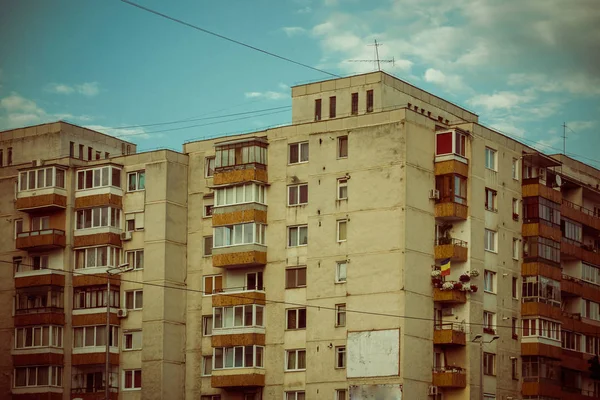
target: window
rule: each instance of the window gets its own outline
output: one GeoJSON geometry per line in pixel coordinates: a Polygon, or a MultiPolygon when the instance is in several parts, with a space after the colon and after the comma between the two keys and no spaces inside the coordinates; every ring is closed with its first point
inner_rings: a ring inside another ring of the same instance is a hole
{"type": "Polygon", "coordinates": [[[222,275],[210,275],[208,276],[204,276],[203,291],[204,296],[211,295],[215,293],[218,293],[222,291],[222,275]]]}
{"type": "Polygon", "coordinates": [[[18,272],[23,272],[29,270],[28,268],[29,267],[22,264],[23,260],[23,257],[19,256],[15,256],[14,258],[13,256],[13,268],[15,273],[18,272]]]}
{"type": "Polygon", "coordinates": [[[542,378],[556,380],[560,377],[559,368],[560,361],[544,357],[532,356],[522,356],[522,379],[532,381],[532,378],[542,378]]]}
{"type": "Polygon", "coordinates": [[[206,217],[211,217],[213,214],[213,204],[207,204],[209,205],[204,205],[203,212],[203,217],[208,218],[206,217]]]}
{"type": "Polygon", "coordinates": [[[331,96],[329,99],[329,118],[335,118],[336,116],[336,98],[335,96],[331,96]]]}
{"type": "Polygon", "coordinates": [[[304,204],[308,204],[308,184],[302,184],[298,185],[294,185],[288,186],[288,206],[292,206],[304,204]]]}
{"type": "Polygon", "coordinates": [[[297,268],[290,268],[286,269],[286,288],[306,287],[306,267],[301,267],[297,268]]]}
{"type": "Polygon", "coordinates": [[[339,346],[335,348],[336,358],[336,363],[335,361],[336,368],[345,368],[346,366],[346,347],[344,346],[339,346]]]}
{"type": "Polygon", "coordinates": [[[600,355],[600,337],[596,337],[589,335],[587,335],[585,339],[586,339],[586,345],[585,352],[589,354],[598,355],[600,355]]]}
{"type": "Polygon", "coordinates": [[[20,349],[44,347],[55,347],[62,348],[63,331],[63,327],[50,325],[48,326],[33,326],[15,329],[15,349],[20,349]]]}
{"type": "Polygon", "coordinates": [[[60,309],[60,312],[63,312],[64,302],[64,295],[61,288],[52,287],[49,289],[46,287],[41,287],[37,289],[32,288],[17,290],[15,302],[15,308],[16,314],[27,314],[43,312],[58,311],[52,309],[60,309]]]}
{"type": "Polygon", "coordinates": [[[246,290],[264,290],[263,281],[263,274],[262,271],[248,273],[246,273],[246,290]]]}
{"type": "Polygon", "coordinates": [[[220,168],[251,164],[267,165],[267,142],[263,139],[253,138],[248,140],[227,144],[221,144],[216,148],[215,165],[215,170],[220,168]]]}
{"type": "Polygon", "coordinates": [[[138,171],[136,172],[129,173],[127,174],[128,178],[128,191],[133,191],[144,190],[145,188],[145,171],[138,171]]]}
{"type": "Polygon", "coordinates": [[[288,227],[288,247],[294,247],[307,245],[308,237],[308,227],[309,226],[305,225],[298,226],[288,227]]]}
{"type": "MultiPolygon", "coordinates": [[[[211,354],[210,356],[203,356],[202,359],[202,375],[204,376],[208,376],[212,375],[213,358],[211,354]]],[[[205,396],[202,396],[203,400],[205,396]]]]}
{"type": "Polygon", "coordinates": [[[485,246],[485,250],[488,251],[492,252],[496,252],[497,240],[497,232],[487,229],[485,229],[484,240],[485,246]]]}
{"type": "Polygon", "coordinates": [[[519,339],[518,338],[517,327],[518,322],[517,318],[512,317],[511,322],[512,338],[515,340],[519,339]]]}
{"type": "Polygon", "coordinates": [[[88,189],[111,186],[121,188],[121,170],[111,166],[102,167],[77,171],[77,190],[81,190],[88,189]]]}
{"type": "Polygon", "coordinates": [[[581,316],[587,318],[598,321],[600,321],[600,304],[587,299],[583,299],[581,303],[582,308],[581,312],[581,316]]]}
{"type": "Polygon", "coordinates": [[[213,322],[213,316],[211,315],[204,315],[206,316],[202,316],[202,332],[203,336],[212,336],[213,322]]]}
{"type": "Polygon", "coordinates": [[[557,307],[561,305],[561,295],[560,282],[543,276],[523,276],[522,293],[523,302],[536,302],[547,303],[557,307]]]}
{"type": "Polygon", "coordinates": [[[337,151],[337,158],[347,158],[348,156],[348,136],[340,136],[339,138],[338,136],[337,151]]]}
{"type": "Polygon", "coordinates": [[[574,332],[563,330],[561,332],[561,339],[562,348],[569,350],[580,352],[582,351],[581,342],[582,344],[582,335],[574,332]]]}
{"type": "Polygon", "coordinates": [[[205,160],[205,178],[209,178],[214,176],[215,166],[215,157],[206,157],[205,160]]]}
{"type": "Polygon", "coordinates": [[[316,99],[315,102],[315,112],[314,110],[315,121],[320,121],[322,118],[322,100],[320,99],[316,99]]]}
{"type": "Polygon", "coordinates": [[[136,229],[135,219],[131,218],[133,219],[127,219],[126,222],[126,231],[131,232],[135,231],[136,229]]]}
{"type": "Polygon", "coordinates": [[[347,220],[345,219],[343,220],[338,220],[337,223],[337,240],[338,242],[342,242],[347,240],[347,220]]]}
{"type": "Polygon", "coordinates": [[[110,153],[109,152],[105,152],[104,154],[104,158],[107,159],[111,158],[110,157],[110,153]]]}
{"type": "Polygon", "coordinates": [[[496,171],[496,150],[486,147],[485,150],[485,167],[488,169],[496,171]]]}
{"type": "Polygon", "coordinates": [[[341,261],[336,263],[336,273],[335,282],[338,283],[345,283],[347,279],[347,261],[341,261]]]}
{"type": "Polygon", "coordinates": [[[359,94],[357,93],[352,93],[351,98],[351,113],[352,115],[356,115],[358,114],[359,94]]]}
{"type": "MultiPolygon", "coordinates": [[[[102,285],[100,286],[82,287],[74,288],[73,309],[106,308],[106,286],[102,285]]],[[[115,308],[120,308],[120,295],[118,289],[111,289],[109,301],[110,307],[115,308]]]]}
{"type": "Polygon", "coordinates": [[[300,308],[298,309],[287,309],[286,313],[287,317],[286,329],[291,330],[302,329],[306,329],[306,308],[300,308]]]}
{"type": "Polygon", "coordinates": [[[24,224],[23,219],[16,219],[14,222],[14,237],[17,238],[21,232],[22,234],[24,230],[24,224]]]}
{"type": "Polygon", "coordinates": [[[213,348],[213,369],[245,368],[246,367],[263,367],[264,353],[264,346],[237,346],[235,347],[219,347],[213,348]]]}
{"type": "Polygon", "coordinates": [[[47,386],[51,386],[62,387],[62,382],[63,368],[59,366],[39,366],[35,367],[23,367],[15,368],[14,373],[14,388],[24,387],[47,386]]]}
{"type": "Polygon", "coordinates": [[[513,198],[512,201],[512,206],[513,220],[518,221],[519,219],[520,211],[520,207],[519,200],[515,198],[513,198]]]}
{"type": "Polygon", "coordinates": [[[131,331],[123,333],[123,350],[140,350],[142,347],[142,330],[136,331],[131,331]]]}
{"type": "Polygon", "coordinates": [[[467,179],[461,175],[451,174],[436,176],[436,188],[440,194],[439,202],[442,203],[452,202],[465,205],[467,204],[467,179]]]}
{"type": "Polygon", "coordinates": [[[74,147],[74,142],[71,141],[70,143],[69,152],[69,156],[72,158],[74,158],[75,154],[74,147]]]}
{"type": "Polygon", "coordinates": [[[436,154],[437,156],[453,154],[463,157],[466,157],[466,135],[458,130],[453,130],[455,131],[437,133],[436,138],[436,154]]]}
{"type": "Polygon", "coordinates": [[[32,270],[37,270],[46,269],[48,268],[49,260],[49,256],[47,255],[35,255],[37,256],[32,256],[31,261],[32,259],[32,267],[31,265],[32,270]]]}
{"type": "Polygon", "coordinates": [[[305,400],[305,392],[303,391],[286,391],[285,394],[285,400],[305,400]]]}
{"type": "Polygon", "coordinates": [[[496,355],[492,353],[483,352],[484,362],[484,374],[487,375],[495,376],[496,374],[496,365],[495,367],[496,359],[496,355]]]}
{"type": "Polygon", "coordinates": [[[288,163],[291,164],[301,163],[308,162],[309,158],[309,142],[301,142],[297,143],[289,144],[288,149],[288,163]]]}
{"type": "Polygon", "coordinates": [[[46,230],[50,228],[50,217],[46,216],[42,216],[44,217],[32,217],[31,219],[31,223],[30,227],[31,231],[39,231],[46,230]]]}
{"type": "Polygon", "coordinates": [[[514,357],[511,357],[511,375],[513,380],[517,380],[519,379],[518,374],[518,358],[514,357]]]}
{"type": "Polygon", "coordinates": [[[234,186],[230,186],[226,188],[215,189],[215,206],[223,206],[255,202],[263,204],[266,204],[266,193],[265,186],[253,183],[249,184],[234,186]]]}
{"type": "Polygon", "coordinates": [[[342,327],[346,325],[346,304],[338,304],[336,305],[335,306],[335,311],[336,315],[335,326],[338,327],[342,327]]]}
{"type": "Polygon", "coordinates": [[[483,399],[484,400],[496,400],[496,396],[493,394],[484,394],[483,399]]]}
{"type": "Polygon", "coordinates": [[[512,280],[512,298],[514,299],[518,299],[518,279],[517,277],[513,277],[512,280]]]}
{"type": "Polygon", "coordinates": [[[306,370],[306,349],[296,349],[294,350],[286,350],[286,371],[306,370]]]}
{"type": "Polygon", "coordinates": [[[495,293],[496,287],[496,273],[488,270],[484,270],[484,291],[491,293],[495,293]]]}
{"type": "Polygon", "coordinates": [[[537,197],[527,197],[523,199],[524,221],[527,223],[540,222],[550,226],[556,227],[560,226],[561,215],[560,212],[560,204],[552,202],[549,200],[539,196],[537,197]]]}
{"type": "Polygon", "coordinates": [[[497,193],[496,191],[488,188],[486,188],[485,191],[485,206],[486,210],[490,211],[497,212],[497,204],[496,206],[497,193]]]}
{"type": "Polygon", "coordinates": [[[598,285],[600,285],[600,268],[584,263],[582,263],[582,279],[588,282],[598,285]]]}
{"type": "Polygon", "coordinates": [[[555,241],[541,237],[525,237],[523,240],[523,256],[526,260],[528,258],[530,259],[539,257],[557,264],[560,264],[560,242],[555,241]]]}
{"type": "Polygon", "coordinates": [[[342,178],[337,180],[337,199],[340,200],[346,200],[348,197],[348,179],[346,178],[342,178]]]}
{"type": "Polygon", "coordinates": [[[88,161],[92,160],[93,150],[92,148],[88,146],[88,155],[87,157],[88,161]]]}
{"type": "Polygon", "coordinates": [[[126,251],[126,259],[130,266],[135,270],[139,270],[144,268],[144,251],[142,250],[134,250],[130,251],[126,251]]]}
{"type": "Polygon", "coordinates": [[[577,245],[581,244],[583,238],[582,225],[580,224],[565,218],[561,219],[561,230],[563,238],[569,242],[577,245]]]}
{"type": "Polygon", "coordinates": [[[119,209],[111,207],[97,207],[93,208],[76,210],[76,230],[103,227],[113,227],[119,229],[121,228],[121,212],[119,209]]]}
{"type": "Polygon", "coordinates": [[[557,341],[561,341],[560,332],[560,324],[555,322],[543,319],[522,319],[522,335],[525,337],[538,336],[557,341]]]}
{"type": "Polygon", "coordinates": [[[513,238],[512,241],[512,257],[514,260],[518,260],[519,258],[519,254],[520,248],[519,239],[517,238],[513,238]]]}
{"type": "Polygon", "coordinates": [[[211,256],[212,254],[213,240],[213,236],[207,236],[205,237],[204,238],[204,256],[211,256]]]}
{"type": "Polygon", "coordinates": [[[513,158],[512,161],[512,178],[515,180],[519,180],[519,160],[515,158],[513,158]]]}
{"type": "Polygon", "coordinates": [[[484,311],[483,316],[483,332],[491,334],[495,334],[495,325],[496,315],[493,313],[488,311],[484,311]]]}
{"type": "Polygon", "coordinates": [[[214,307],[212,319],[214,329],[229,328],[252,327],[254,326],[259,327],[264,326],[264,306],[248,304],[248,305],[221,307],[214,307]]]}
{"type": "Polygon", "coordinates": [[[125,292],[125,298],[126,308],[129,310],[137,310],[142,309],[143,305],[143,290],[134,290],[125,292]]]}
{"type": "Polygon", "coordinates": [[[124,370],[124,380],[123,389],[128,390],[141,389],[142,385],[142,372],[141,368],[136,370],[124,370]]]}
{"type": "Polygon", "coordinates": [[[121,249],[110,246],[99,246],[101,247],[96,247],[80,249],[75,250],[75,269],[102,267],[110,266],[115,267],[120,264],[121,256],[121,249]]]}
{"type": "Polygon", "coordinates": [[[49,167],[40,169],[21,172],[19,174],[19,191],[40,189],[52,187],[65,188],[65,171],[66,170],[54,167],[49,167]]]}
{"type": "Polygon", "coordinates": [[[266,225],[258,223],[250,223],[238,224],[234,225],[214,227],[213,230],[213,248],[222,247],[233,246],[247,244],[256,244],[265,245],[265,235],[266,225]]]}
{"type": "Polygon", "coordinates": [[[374,94],[373,90],[367,90],[366,95],[366,109],[367,113],[372,112],[373,112],[374,101],[374,97],[373,94],[374,94]]]}
{"type": "MultiPolygon", "coordinates": [[[[74,342],[73,346],[74,348],[106,346],[106,325],[99,325],[97,326],[91,326],[77,327],[73,328],[73,332],[74,342]]],[[[109,342],[111,347],[118,347],[118,337],[119,327],[115,326],[111,326],[109,332],[109,342]]]]}
{"type": "Polygon", "coordinates": [[[335,392],[335,400],[347,400],[347,390],[345,389],[336,389],[335,392]]]}
{"type": "Polygon", "coordinates": [[[101,156],[101,152],[100,151],[96,151],[95,154],[95,160],[100,160],[101,156]]]}

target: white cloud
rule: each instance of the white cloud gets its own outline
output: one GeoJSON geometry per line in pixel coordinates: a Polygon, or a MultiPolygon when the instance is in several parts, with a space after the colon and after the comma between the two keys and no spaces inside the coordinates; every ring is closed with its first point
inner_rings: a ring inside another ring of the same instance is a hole
{"type": "Polygon", "coordinates": [[[296,13],[301,14],[307,14],[312,12],[312,8],[310,6],[306,6],[306,7],[301,8],[296,11],[296,13]]]}
{"type": "Polygon", "coordinates": [[[292,27],[283,27],[282,29],[287,36],[290,37],[297,35],[299,35],[305,33],[306,31],[305,29],[301,27],[294,26],[292,27]]]}
{"type": "Polygon", "coordinates": [[[430,68],[425,71],[424,78],[425,81],[435,84],[445,89],[456,92],[460,92],[469,91],[470,89],[463,81],[461,77],[457,75],[447,75],[436,69],[430,68]]]}
{"type": "Polygon", "coordinates": [[[283,90],[287,90],[286,91],[290,89],[289,85],[280,82],[278,85],[279,89],[283,90]]]}
{"type": "Polygon", "coordinates": [[[81,94],[87,96],[96,96],[99,92],[100,91],[98,82],[87,82],[76,86],[77,91],[81,94]]]}
{"type": "Polygon", "coordinates": [[[535,97],[529,94],[520,94],[515,92],[505,91],[500,91],[490,95],[482,94],[477,95],[468,100],[467,103],[473,106],[479,106],[484,107],[487,111],[504,110],[509,110],[515,108],[521,104],[533,101],[535,97]]]}
{"type": "Polygon", "coordinates": [[[566,126],[576,132],[580,132],[584,131],[589,130],[595,127],[597,123],[597,121],[581,120],[583,121],[575,121],[567,122],[566,126]]]}
{"type": "Polygon", "coordinates": [[[264,92],[246,92],[245,95],[246,98],[261,98],[271,100],[280,100],[285,99],[289,97],[289,94],[279,92],[271,91],[268,91],[264,92]]]}
{"type": "Polygon", "coordinates": [[[70,94],[74,92],[75,90],[73,87],[63,84],[52,83],[47,86],[47,91],[59,94],[70,94]]]}
{"type": "Polygon", "coordinates": [[[566,92],[577,95],[600,95],[600,78],[596,77],[591,77],[584,74],[565,75],[562,79],[557,80],[546,74],[536,73],[513,73],[508,76],[508,84],[512,86],[530,86],[537,91],[544,92],[562,93],[566,92]]]}
{"type": "Polygon", "coordinates": [[[152,136],[144,130],[145,129],[140,127],[120,129],[118,128],[108,127],[101,125],[87,125],[86,128],[100,132],[108,135],[122,138],[127,139],[127,137],[135,137],[138,139],[148,139],[152,136]]]}
{"type": "Polygon", "coordinates": [[[77,93],[85,96],[92,97],[97,95],[100,91],[99,82],[85,82],[81,84],[70,85],[59,83],[51,83],[46,86],[46,90],[53,93],[60,94],[67,94],[77,93]]]}

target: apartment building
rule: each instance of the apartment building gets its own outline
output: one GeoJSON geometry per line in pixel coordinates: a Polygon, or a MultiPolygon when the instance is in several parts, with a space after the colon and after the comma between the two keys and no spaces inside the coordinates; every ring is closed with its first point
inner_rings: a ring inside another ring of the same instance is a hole
{"type": "Polygon", "coordinates": [[[125,272],[111,268],[109,390],[111,399],[179,398],[209,400],[400,399],[588,399],[600,396],[600,384],[591,377],[588,360],[600,353],[600,171],[563,155],[546,155],[479,124],[477,115],[387,74],[371,73],[292,87],[292,125],[257,132],[185,143],[181,153],[166,150],[137,154],[133,144],[61,122],[1,133],[0,153],[12,157],[0,167],[3,236],[0,240],[0,258],[5,265],[0,296],[15,307],[1,311],[0,396],[19,398],[104,399],[105,379],[107,269],[128,263],[125,272]],[[48,152],[50,137],[58,143],[48,152]]]}

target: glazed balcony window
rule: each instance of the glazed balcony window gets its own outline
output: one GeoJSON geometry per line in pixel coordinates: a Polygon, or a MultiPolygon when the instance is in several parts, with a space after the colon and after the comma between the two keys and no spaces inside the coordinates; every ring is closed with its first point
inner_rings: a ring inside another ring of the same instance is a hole
{"type": "Polygon", "coordinates": [[[542,197],[527,197],[523,199],[523,217],[525,223],[534,223],[538,222],[557,227],[560,225],[561,216],[560,211],[560,205],[542,197]]]}
{"type": "Polygon", "coordinates": [[[436,176],[436,189],[439,191],[440,195],[439,203],[445,203],[452,202],[464,205],[467,205],[467,178],[456,174],[447,174],[447,175],[436,176]]]}
{"type": "Polygon", "coordinates": [[[45,347],[52,347],[63,348],[63,326],[54,326],[50,325],[48,326],[34,326],[15,329],[15,349],[23,349],[45,347]]]}
{"type": "Polygon", "coordinates": [[[560,243],[552,240],[541,237],[525,237],[523,240],[523,258],[535,258],[539,257],[555,263],[560,263],[560,243]]]}
{"type": "Polygon", "coordinates": [[[28,387],[49,386],[62,387],[62,382],[63,368],[59,366],[39,366],[35,367],[27,367],[15,368],[14,373],[14,388],[28,387]]]}
{"type": "Polygon", "coordinates": [[[220,146],[216,148],[215,169],[251,164],[267,165],[267,147],[266,143],[254,140],[252,141],[231,144],[220,146]]]}
{"type": "Polygon", "coordinates": [[[264,326],[264,306],[258,305],[242,305],[244,306],[222,307],[215,307],[213,310],[213,319],[214,329],[226,328],[249,327],[260,327],[264,326]]]}
{"type": "Polygon", "coordinates": [[[557,382],[560,377],[560,361],[544,357],[534,356],[522,356],[522,377],[525,382],[534,382],[543,379],[551,380],[557,382]]]}
{"type": "Polygon", "coordinates": [[[250,203],[254,202],[262,204],[266,204],[266,191],[265,186],[253,183],[243,184],[245,185],[232,186],[225,188],[221,188],[215,189],[215,207],[232,205],[237,204],[250,203]]]}
{"type": "Polygon", "coordinates": [[[75,268],[79,269],[101,267],[105,267],[110,266],[115,267],[119,265],[121,258],[121,249],[110,246],[101,246],[99,247],[94,247],[75,250],[75,268]]]}
{"type": "Polygon", "coordinates": [[[561,341],[560,331],[560,323],[555,322],[544,319],[539,318],[537,319],[522,319],[523,329],[523,337],[541,337],[552,340],[557,341],[561,341]]]}
{"type": "Polygon", "coordinates": [[[447,155],[453,154],[462,157],[466,157],[466,135],[458,131],[451,131],[449,132],[445,132],[437,133],[436,138],[436,156],[447,155]]]}
{"type": "MultiPolygon", "coordinates": [[[[106,308],[106,286],[97,286],[99,287],[74,288],[74,292],[73,309],[106,308]]],[[[118,290],[111,290],[110,295],[110,307],[116,308],[120,308],[120,296],[118,290]]]]}
{"type": "Polygon", "coordinates": [[[80,210],[76,211],[76,226],[77,230],[84,229],[102,227],[108,227],[121,228],[121,210],[111,207],[97,207],[93,208],[80,210]]]}
{"type": "Polygon", "coordinates": [[[596,321],[600,321],[600,304],[596,302],[587,299],[583,299],[581,303],[581,315],[582,317],[591,319],[596,321]]]}
{"type": "Polygon", "coordinates": [[[583,263],[582,266],[582,279],[588,282],[598,285],[600,285],[600,268],[590,265],[583,263]]]}
{"type": "Polygon", "coordinates": [[[81,170],[77,172],[77,190],[81,190],[88,189],[111,186],[121,188],[121,169],[110,166],[104,166],[106,167],[92,168],[94,169],[81,170]]]}
{"type": "Polygon", "coordinates": [[[523,278],[522,293],[523,302],[538,302],[550,304],[558,307],[561,303],[561,295],[560,282],[543,276],[528,276],[523,278]]]}
{"type": "Polygon", "coordinates": [[[231,246],[249,244],[258,244],[265,245],[265,235],[266,225],[255,223],[246,223],[244,224],[240,224],[225,226],[215,227],[213,237],[214,242],[213,246],[214,248],[231,246]]]}
{"type": "Polygon", "coordinates": [[[221,369],[242,368],[256,367],[263,368],[264,350],[264,346],[237,346],[235,347],[213,348],[213,370],[221,369]]]}
{"type": "Polygon", "coordinates": [[[63,290],[56,287],[37,287],[17,292],[16,296],[15,307],[16,314],[30,314],[52,312],[64,312],[63,290]]]}
{"type": "MultiPolygon", "coordinates": [[[[74,339],[72,347],[77,348],[106,346],[106,325],[99,325],[97,326],[89,326],[73,328],[73,335],[74,339]]],[[[119,328],[116,326],[111,326],[109,333],[109,342],[111,347],[118,347],[119,328]]]]}
{"type": "Polygon", "coordinates": [[[582,225],[568,219],[561,219],[561,231],[563,236],[563,240],[570,242],[573,244],[580,245],[583,239],[582,225]]]}
{"type": "Polygon", "coordinates": [[[52,167],[51,167],[21,172],[19,174],[19,191],[32,190],[54,187],[61,188],[65,188],[65,170],[60,168],[52,167]]]}

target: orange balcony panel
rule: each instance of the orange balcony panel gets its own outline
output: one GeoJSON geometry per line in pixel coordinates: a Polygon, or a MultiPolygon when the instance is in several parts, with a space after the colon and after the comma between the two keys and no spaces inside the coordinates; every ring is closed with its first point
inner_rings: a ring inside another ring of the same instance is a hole
{"type": "Polygon", "coordinates": [[[521,343],[521,356],[542,356],[551,358],[556,359],[562,359],[562,349],[559,344],[558,346],[554,346],[542,343],[533,342],[535,343],[521,343]]]}
{"type": "Polygon", "coordinates": [[[34,251],[42,251],[66,247],[66,238],[64,230],[52,229],[46,229],[48,230],[38,231],[23,232],[19,234],[16,240],[16,248],[21,250],[34,251]]]}
{"type": "MultiPolygon", "coordinates": [[[[98,274],[90,275],[79,274],[75,273],[73,277],[73,287],[93,286],[98,285],[107,285],[107,280],[106,275],[96,275],[98,274]]],[[[120,275],[112,275],[110,279],[112,285],[120,286],[120,275]]],[[[81,271],[80,269],[75,271],[81,271]]]]}
{"type": "Polygon", "coordinates": [[[64,313],[54,312],[44,312],[46,313],[28,314],[19,314],[14,316],[14,323],[15,327],[19,327],[37,325],[65,325],[65,317],[64,313]]]}
{"type": "Polygon", "coordinates": [[[561,244],[561,256],[566,259],[576,259],[581,260],[583,256],[583,250],[581,247],[570,242],[562,241],[561,244]]]}
{"type": "Polygon", "coordinates": [[[234,168],[228,167],[221,169],[219,168],[215,170],[213,181],[213,185],[222,185],[239,183],[257,181],[267,183],[268,179],[267,170],[262,168],[258,168],[251,164],[250,164],[242,168],[234,168]]]}
{"type": "Polygon", "coordinates": [[[458,290],[442,290],[438,288],[434,288],[434,294],[433,298],[435,302],[445,303],[450,304],[461,304],[466,303],[466,292],[458,290]]]}
{"type": "Polygon", "coordinates": [[[542,379],[542,381],[538,381],[530,382],[526,381],[522,383],[522,396],[548,396],[554,398],[562,399],[562,396],[560,396],[561,391],[561,387],[559,382],[542,379]]]}
{"type": "Polygon", "coordinates": [[[239,334],[235,334],[215,335],[211,336],[211,341],[212,347],[222,347],[245,346],[256,345],[265,346],[265,334],[253,333],[241,333],[239,334]]]}
{"type": "Polygon", "coordinates": [[[266,296],[264,291],[244,291],[242,292],[220,292],[212,295],[212,306],[215,307],[231,306],[251,304],[259,304],[264,305],[266,296]]]}
{"type": "Polygon", "coordinates": [[[537,183],[528,183],[523,185],[522,186],[522,193],[523,197],[535,197],[539,196],[547,199],[553,202],[558,203],[562,203],[562,196],[561,192],[553,189],[545,185],[537,183]]]}
{"type": "Polygon", "coordinates": [[[589,370],[589,365],[587,361],[592,356],[588,355],[584,355],[584,353],[563,349],[562,356],[561,367],[567,368],[584,372],[589,370]]]}
{"type": "MultiPolygon", "coordinates": [[[[106,358],[106,353],[103,351],[95,353],[72,354],[72,365],[104,365],[106,358]]],[[[110,364],[115,365],[119,365],[119,353],[110,353],[110,359],[109,357],[110,364]]]]}
{"type": "Polygon", "coordinates": [[[221,213],[213,213],[212,220],[213,226],[219,226],[237,224],[245,223],[249,222],[266,223],[267,221],[267,212],[263,210],[253,209],[246,209],[237,211],[221,213]]]}
{"type": "Polygon", "coordinates": [[[52,365],[63,365],[64,359],[63,354],[55,353],[35,353],[33,354],[14,354],[12,357],[14,367],[15,366],[19,366],[52,365]]]}
{"type": "Polygon", "coordinates": [[[245,368],[243,369],[226,371],[229,373],[224,374],[225,371],[220,371],[213,370],[211,378],[211,386],[214,388],[231,388],[254,387],[265,387],[265,378],[264,371],[254,368],[245,368]],[[237,373],[230,373],[234,371],[237,373]]]}
{"type": "Polygon", "coordinates": [[[466,388],[466,375],[464,372],[446,371],[440,372],[434,371],[433,374],[432,384],[439,387],[446,388],[466,388]]]}
{"type": "Polygon", "coordinates": [[[33,393],[21,393],[17,394],[13,393],[11,398],[14,400],[62,400],[63,396],[61,388],[52,388],[61,390],[57,392],[33,393]]]}
{"type": "Polygon", "coordinates": [[[15,277],[15,288],[19,288],[39,286],[45,286],[49,285],[58,286],[65,286],[65,277],[63,274],[55,273],[49,273],[51,274],[37,275],[23,276],[15,277]]]}
{"type": "Polygon", "coordinates": [[[585,318],[582,319],[580,314],[575,314],[563,312],[562,323],[562,329],[565,330],[579,332],[584,332],[588,335],[593,336],[600,336],[600,326],[596,325],[595,320],[588,324],[588,320],[585,318]]]}
{"type": "Polygon", "coordinates": [[[597,251],[600,251],[600,250],[595,248],[592,250],[584,248],[582,248],[582,260],[587,263],[596,265],[600,265],[600,253],[597,251]]]}
{"type": "Polygon", "coordinates": [[[457,242],[450,244],[439,244],[434,247],[435,260],[441,260],[449,258],[453,261],[458,262],[463,262],[467,261],[468,257],[468,249],[465,242],[459,242],[465,244],[459,244],[457,242]]]}
{"type": "Polygon", "coordinates": [[[95,234],[80,236],[74,236],[74,247],[84,247],[106,245],[111,245],[121,247],[122,243],[119,234],[113,233],[99,233],[95,234]]]}
{"type": "Polygon", "coordinates": [[[528,223],[522,225],[522,234],[524,237],[539,236],[550,239],[555,241],[559,241],[562,235],[561,231],[559,227],[552,227],[542,223],[528,223]]]}
{"type": "Polygon", "coordinates": [[[535,276],[539,275],[560,281],[562,277],[562,272],[560,268],[547,264],[540,262],[531,262],[527,263],[523,263],[521,270],[522,270],[521,274],[524,276],[535,276]]]}
{"type": "Polygon", "coordinates": [[[253,250],[247,251],[217,254],[213,248],[213,267],[230,268],[240,268],[261,266],[266,264],[266,252],[253,250]]]}
{"type": "Polygon", "coordinates": [[[67,200],[66,196],[54,193],[49,194],[26,197],[18,197],[15,204],[15,208],[20,211],[27,212],[33,211],[34,212],[65,209],[66,208],[67,200]]]}
{"type": "MultiPolygon", "coordinates": [[[[74,400],[76,399],[81,400],[105,400],[105,394],[102,390],[101,392],[89,393],[79,393],[81,392],[73,393],[71,395],[71,399],[74,400]]],[[[119,396],[119,392],[110,392],[109,395],[110,400],[118,400],[119,396]]]]}
{"type": "Polygon", "coordinates": [[[563,199],[561,207],[561,217],[567,218],[591,227],[597,230],[600,230],[600,217],[592,211],[576,205],[563,199]]]}
{"type": "Polygon", "coordinates": [[[122,208],[122,196],[110,193],[99,194],[79,197],[75,198],[75,208],[79,209],[83,208],[87,208],[103,206],[112,206],[116,208],[122,208]]]}
{"type": "Polygon", "coordinates": [[[562,311],[559,306],[555,306],[548,304],[537,302],[526,302],[521,304],[521,312],[522,316],[539,316],[559,320],[562,318],[562,311]]]}
{"type": "Polygon", "coordinates": [[[435,162],[434,166],[434,170],[435,176],[450,174],[458,174],[468,178],[468,173],[469,169],[468,164],[461,162],[457,160],[447,160],[445,161],[435,162]]]}
{"type": "MultiPolygon", "coordinates": [[[[95,309],[99,312],[92,314],[77,314],[72,316],[72,324],[75,328],[75,326],[106,325],[106,308],[100,308],[95,309]]],[[[120,320],[114,312],[110,312],[110,325],[120,325],[120,320]]]]}
{"type": "Polygon", "coordinates": [[[444,220],[466,220],[468,216],[468,206],[452,202],[447,202],[445,203],[439,203],[435,204],[435,217],[444,220]]]}
{"type": "Polygon", "coordinates": [[[434,344],[439,345],[460,345],[464,346],[466,344],[466,340],[465,333],[461,331],[453,329],[435,329],[434,332],[434,344]]]}

